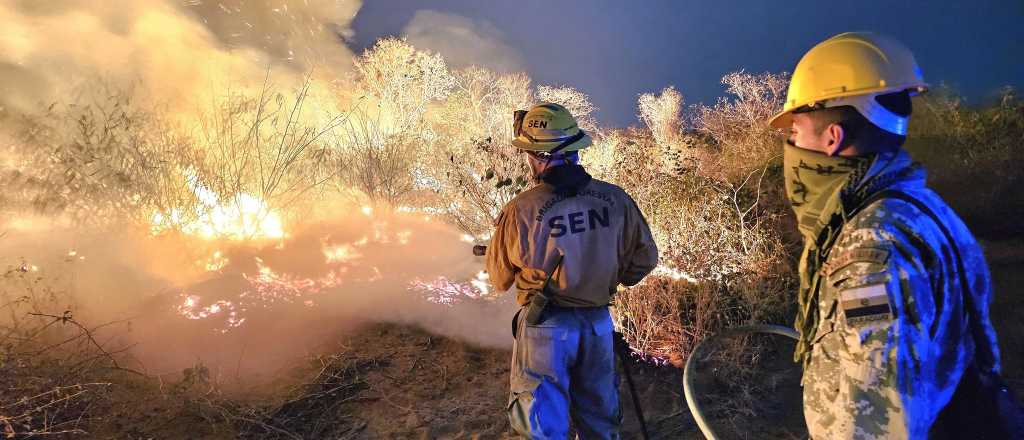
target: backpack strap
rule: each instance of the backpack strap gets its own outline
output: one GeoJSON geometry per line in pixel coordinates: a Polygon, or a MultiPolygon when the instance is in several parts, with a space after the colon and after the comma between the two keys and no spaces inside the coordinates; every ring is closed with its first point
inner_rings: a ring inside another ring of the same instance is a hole
{"type": "MultiPolygon", "coordinates": [[[[930,218],[943,234],[948,242],[954,257],[959,280],[962,291],[962,297],[968,316],[968,321],[971,326],[971,332],[975,347],[975,359],[982,361],[979,366],[983,366],[987,370],[991,370],[995,364],[994,354],[990,349],[984,330],[980,325],[980,319],[974,306],[974,301],[963,260],[953,235],[941,219],[932,209],[919,199],[903,191],[892,189],[886,189],[873,194],[866,199],[856,210],[854,215],[874,203],[884,199],[896,199],[910,204],[926,216],[930,218]]],[[[935,307],[941,307],[941,303],[937,301],[935,307]]]]}
{"type": "Polygon", "coordinates": [[[901,200],[913,206],[934,222],[949,243],[955,262],[962,291],[962,300],[967,311],[968,323],[975,346],[973,360],[968,366],[952,398],[941,412],[930,430],[929,438],[1024,439],[1024,412],[1003,378],[995,369],[995,353],[991,348],[975,305],[963,259],[953,235],[938,215],[922,201],[902,191],[887,189],[871,195],[858,207],[858,211],[880,200],[887,199],[901,200]]]}

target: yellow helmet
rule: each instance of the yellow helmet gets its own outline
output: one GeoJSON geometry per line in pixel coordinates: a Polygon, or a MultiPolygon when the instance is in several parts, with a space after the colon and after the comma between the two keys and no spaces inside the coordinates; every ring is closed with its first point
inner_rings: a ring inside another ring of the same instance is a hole
{"type": "Polygon", "coordinates": [[[529,111],[515,111],[514,134],[512,144],[517,148],[529,151],[550,153],[577,151],[592,145],[592,138],[578,127],[576,120],[567,109],[560,105],[552,103],[542,103],[532,107],[529,111]]]}
{"type": "Polygon", "coordinates": [[[770,126],[777,128],[788,128],[792,122],[792,112],[850,105],[854,107],[867,119],[877,126],[894,134],[905,135],[908,117],[891,112],[874,99],[878,95],[907,91],[913,96],[927,91],[927,86],[911,51],[901,43],[893,39],[872,33],[850,32],[834,36],[820,43],[808,51],[798,63],[792,76],[783,110],[770,119],[770,126]]]}

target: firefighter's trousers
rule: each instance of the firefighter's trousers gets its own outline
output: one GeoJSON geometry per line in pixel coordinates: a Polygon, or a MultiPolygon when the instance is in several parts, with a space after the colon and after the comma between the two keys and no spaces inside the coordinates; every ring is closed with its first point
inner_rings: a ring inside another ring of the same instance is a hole
{"type": "Polygon", "coordinates": [[[530,439],[567,439],[570,416],[581,439],[618,439],[621,420],[612,333],[613,323],[607,307],[583,308],[565,308],[549,306],[538,325],[528,325],[520,318],[516,324],[517,331],[512,358],[508,412],[513,429],[530,439]]]}

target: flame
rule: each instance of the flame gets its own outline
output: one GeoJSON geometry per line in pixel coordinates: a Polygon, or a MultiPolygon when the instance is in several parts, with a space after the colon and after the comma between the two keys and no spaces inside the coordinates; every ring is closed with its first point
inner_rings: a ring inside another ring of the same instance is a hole
{"type": "Polygon", "coordinates": [[[231,328],[239,327],[247,320],[243,317],[240,317],[235,304],[230,301],[223,300],[219,300],[207,306],[203,307],[199,306],[200,297],[197,295],[181,294],[184,299],[182,304],[177,307],[178,313],[188,319],[194,320],[205,319],[226,312],[225,327],[220,330],[223,334],[231,328]]]}
{"type": "Polygon", "coordinates": [[[425,299],[430,302],[437,304],[449,306],[459,303],[467,299],[478,299],[485,295],[472,284],[463,282],[457,282],[443,276],[441,276],[431,281],[424,281],[418,278],[414,280],[410,283],[410,290],[418,291],[424,294],[425,299]]]}
{"type": "MultiPolygon", "coordinates": [[[[194,292],[180,292],[181,301],[176,304],[178,314],[188,319],[224,319],[221,331],[228,331],[243,324],[245,311],[260,308],[268,309],[278,304],[294,304],[315,308],[319,302],[317,296],[329,294],[352,278],[351,269],[360,268],[357,281],[371,283],[383,280],[385,275],[381,267],[370,265],[359,265],[368,245],[375,244],[408,245],[412,243],[414,231],[406,228],[395,228],[387,220],[381,219],[372,223],[372,230],[350,242],[332,242],[330,235],[321,239],[319,249],[328,268],[322,275],[302,276],[276,270],[259,257],[251,257],[256,269],[240,274],[243,283],[238,292],[231,292],[230,297],[204,298],[194,292]]],[[[468,299],[480,298],[490,293],[486,272],[480,271],[471,281],[457,282],[442,277],[430,282],[414,281],[411,289],[427,292],[425,299],[431,302],[450,305],[468,299]]],[[[197,265],[209,271],[219,272],[234,262],[229,260],[221,250],[216,250],[207,258],[196,261],[197,265]]],[[[206,202],[215,202],[219,198],[203,187],[196,186],[197,198],[206,202]]],[[[281,239],[275,248],[283,248],[288,241],[281,239]]],[[[239,267],[252,267],[244,264],[239,267]]]]}
{"type": "Polygon", "coordinates": [[[189,187],[198,200],[195,209],[195,218],[187,221],[184,214],[179,208],[172,209],[165,213],[157,211],[152,218],[151,232],[155,235],[171,229],[178,229],[187,234],[210,240],[220,238],[235,240],[264,239],[280,239],[286,236],[280,216],[268,207],[266,202],[257,197],[247,193],[239,193],[222,203],[219,195],[203,184],[193,170],[187,170],[186,175],[189,187]]]}
{"type": "Polygon", "coordinates": [[[241,274],[247,285],[234,301],[219,299],[205,306],[201,306],[202,296],[185,292],[180,293],[181,303],[176,306],[177,313],[187,319],[196,320],[211,318],[217,316],[224,316],[224,325],[219,331],[226,332],[233,328],[241,326],[247,319],[241,315],[252,307],[266,308],[276,303],[292,303],[299,302],[308,307],[314,307],[317,303],[307,296],[320,294],[343,283],[343,276],[347,271],[346,267],[337,268],[318,278],[300,277],[276,272],[257,257],[255,261],[257,266],[257,274],[241,274]]]}
{"type": "Polygon", "coordinates": [[[692,283],[698,282],[698,279],[692,275],[673,267],[663,265],[659,265],[652,271],[652,275],[657,275],[667,277],[677,281],[681,280],[685,280],[692,283]]]}
{"type": "Polygon", "coordinates": [[[417,291],[421,293],[428,302],[449,306],[468,300],[473,300],[485,298],[490,294],[490,286],[487,273],[483,270],[476,274],[475,279],[465,282],[458,282],[442,276],[430,281],[424,281],[418,278],[412,281],[409,286],[409,290],[417,291]]]}
{"type": "Polygon", "coordinates": [[[481,292],[481,295],[486,295],[490,294],[491,285],[489,281],[489,276],[486,271],[480,270],[476,275],[475,279],[470,281],[470,284],[476,288],[477,290],[481,292]]]}
{"type": "Polygon", "coordinates": [[[219,271],[225,267],[230,261],[228,258],[224,257],[221,251],[217,249],[204,263],[203,261],[199,262],[206,270],[212,272],[219,271]]]}
{"type": "Polygon", "coordinates": [[[328,263],[346,263],[362,257],[362,255],[356,250],[356,246],[366,245],[367,241],[365,238],[353,244],[327,245],[325,242],[323,249],[323,253],[328,263]]]}
{"type": "Polygon", "coordinates": [[[241,293],[240,298],[254,298],[265,305],[279,301],[292,302],[308,294],[318,294],[327,289],[340,286],[343,281],[342,276],[348,269],[343,267],[331,271],[317,279],[298,277],[288,274],[279,274],[264,264],[262,259],[256,258],[258,274],[254,276],[242,274],[249,283],[250,290],[241,293]]]}

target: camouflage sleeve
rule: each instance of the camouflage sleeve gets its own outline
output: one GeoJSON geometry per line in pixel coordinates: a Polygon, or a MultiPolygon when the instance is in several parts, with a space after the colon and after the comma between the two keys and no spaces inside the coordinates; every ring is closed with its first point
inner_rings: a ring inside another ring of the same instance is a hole
{"type": "Polygon", "coordinates": [[[521,268],[514,262],[519,259],[512,253],[518,253],[518,245],[519,225],[517,224],[514,206],[510,205],[503,209],[496,223],[496,227],[486,254],[486,268],[490,282],[500,291],[504,292],[512,286],[516,274],[521,268]]]}
{"type": "Polygon", "coordinates": [[[623,254],[620,258],[621,268],[619,278],[620,283],[627,286],[632,286],[638,283],[656,267],[658,262],[658,250],[647,222],[637,205],[629,196],[625,194],[626,204],[625,203],[624,239],[623,254]]]}
{"type": "Polygon", "coordinates": [[[942,354],[945,349],[929,331],[935,319],[935,301],[937,297],[920,248],[921,239],[908,230],[902,231],[875,223],[845,231],[822,269],[821,317],[804,384],[805,414],[812,437],[837,439],[926,438],[928,429],[952,392],[948,378],[957,366],[946,363],[950,357],[942,354]]]}

